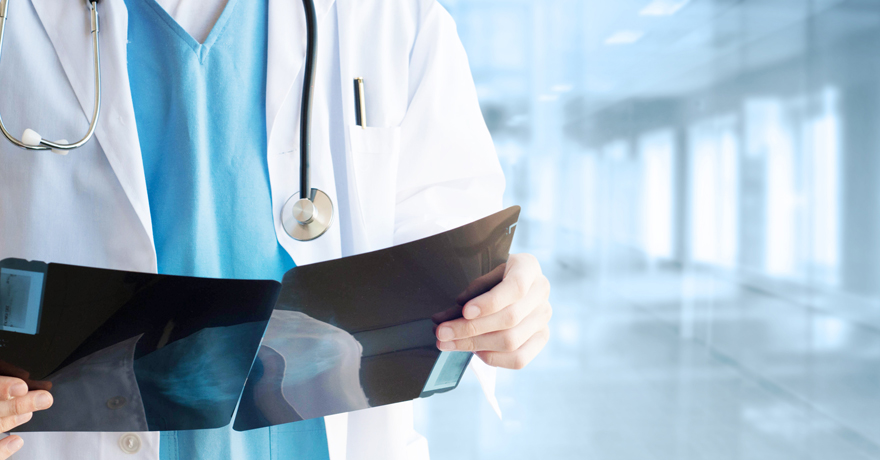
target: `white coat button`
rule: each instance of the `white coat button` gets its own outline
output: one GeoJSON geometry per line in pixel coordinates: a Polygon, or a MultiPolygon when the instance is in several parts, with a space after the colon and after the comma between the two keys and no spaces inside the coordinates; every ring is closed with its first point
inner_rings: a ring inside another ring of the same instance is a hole
{"type": "Polygon", "coordinates": [[[118,409],[124,406],[127,401],[125,397],[120,396],[116,396],[108,400],[106,404],[109,409],[114,410],[118,409]]]}
{"type": "Polygon", "coordinates": [[[134,454],[138,452],[141,446],[141,439],[137,434],[133,433],[127,433],[122,435],[119,439],[119,445],[122,451],[128,454],[134,454]]]}

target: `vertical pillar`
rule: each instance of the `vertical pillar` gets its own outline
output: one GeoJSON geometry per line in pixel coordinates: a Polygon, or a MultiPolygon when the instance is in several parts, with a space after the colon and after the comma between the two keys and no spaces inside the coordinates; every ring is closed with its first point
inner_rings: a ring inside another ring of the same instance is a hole
{"type": "Polygon", "coordinates": [[[687,142],[686,127],[684,121],[685,116],[678,120],[680,125],[676,129],[674,150],[675,179],[674,188],[674,226],[675,232],[674,237],[675,259],[681,267],[686,266],[690,260],[690,177],[689,173],[690,165],[690,159],[687,142]]]}
{"type": "Polygon", "coordinates": [[[842,256],[841,279],[844,290],[858,294],[874,296],[880,294],[880,234],[880,183],[877,179],[880,174],[880,93],[875,82],[859,82],[844,89],[841,102],[843,152],[840,184],[842,188],[841,219],[842,223],[841,240],[842,256]]]}

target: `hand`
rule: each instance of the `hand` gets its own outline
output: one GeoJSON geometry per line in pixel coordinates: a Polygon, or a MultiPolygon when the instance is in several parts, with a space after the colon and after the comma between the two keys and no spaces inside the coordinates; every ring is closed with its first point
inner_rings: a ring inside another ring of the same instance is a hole
{"type": "Polygon", "coordinates": [[[535,257],[529,254],[510,255],[507,263],[497,269],[503,272],[501,282],[487,292],[481,294],[465,303],[462,312],[463,317],[442,323],[436,328],[437,348],[446,351],[473,351],[485,362],[491,366],[522,370],[543,348],[549,339],[548,323],[552,315],[552,308],[549,302],[550,282],[542,273],[540,266],[535,257]]]}
{"type": "MultiPolygon", "coordinates": [[[[34,411],[47,409],[53,404],[53,398],[47,390],[51,388],[51,382],[29,380],[29,373],[6,362],[0,361],[0,379],[0,432],[6,432],[30,420],[34,411]]],[[[23,441],[21,437],[12,435],[0,440],[0,460],[6,460],[23,446],[23,441]]]]}

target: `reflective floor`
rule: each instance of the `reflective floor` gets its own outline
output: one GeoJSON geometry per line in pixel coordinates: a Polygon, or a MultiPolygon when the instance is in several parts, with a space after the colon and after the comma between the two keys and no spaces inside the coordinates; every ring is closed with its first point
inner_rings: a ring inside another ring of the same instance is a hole
{"type": "Polygon", "coordinates": [[[417,429],[428,437],[433,459],[441,459],[771,459],[880,459],[880,329],[763,292],[739,288],[722,274],[659,272],[637,274],[606,281],[590,281],[563,268],[552,272],[554,310],[553,337],[544,354],[522,372],[501,371],[497,391],[505,419],[499,421],[481,395],[477,381],[470,375],[456,392],[417,402],[417,429]]]}

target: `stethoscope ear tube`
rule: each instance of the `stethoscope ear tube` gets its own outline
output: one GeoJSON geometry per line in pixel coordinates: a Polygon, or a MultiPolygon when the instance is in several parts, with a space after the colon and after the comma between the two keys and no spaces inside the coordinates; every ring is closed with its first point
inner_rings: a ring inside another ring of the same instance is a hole
{"type": "MultiPolygon", "coordinates": [[[[21,140],[17,139],[8,131],[0,116],[0,132],[11,142],[18,147],[30,150],[52,150],[62,153],[80,147],[88,142],[92,137],[95,131],[100,114],[101,96],[101,76],[98,10],[97,6],[98,0],[88,0],[88,4],[90,11],[90,29],[92,37],[95,94],[94,109],[87,133],[79,141],[72,143],[61,141],[54,142],[44,139],[32,129],[26,129],[21,140]]],[[[0,0],[0,57],[2,57],[2,49],[6,23],[8,15],[8,0],[0,0]]]]}
{"type": "MultiPolygon", "coordinates": [[[[310,188],[310,126],[316,69],[317,51],[317,18],[314,0],[303,0],[307,31],[306,59],[304,69],[302,100],[300,122],[300,183],[299,192],[290,197],[282,209],[281,221],[286,233],[293,238],[300,241],[310,241],[324,234],[331,224],[333,213],[333,205],[329,196],[321,190],[310,188]]],[[[101,98],[101,71],[99,37],[98,4],[101,0],[87,0],[90,12],[95,88],[94,110],[86,135],[74,144],[63,140],[53,142],[45,139],[33,129],[26,129],[21,141],[17,139],[7,130],[0,116],[0,131],[10,142],[19,147],[31,150],[51,150],[63,154],[88,142],[94,134],[100,114],[101,98]]],[[[8,0],[0,0],[0,56],[2,56],[3,39],[8,15],[8,0]]]]}
{"type": "Polygon", "coordinates": [[[317,47],[317,21],[314,0],[303,0],[307,32],[306,58],[304,70],[300,124],[300,196],[305,198],[310,196],[309,162],[310,158],[310,126],[315,77],[316,73],[317,47]]]}

